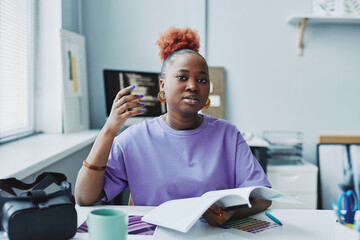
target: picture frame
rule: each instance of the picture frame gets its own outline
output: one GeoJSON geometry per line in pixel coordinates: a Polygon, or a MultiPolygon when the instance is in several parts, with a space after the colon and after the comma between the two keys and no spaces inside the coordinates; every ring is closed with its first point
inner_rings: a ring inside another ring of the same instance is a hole
{"type": "Polygon", "coordinates": [[[86,64],[85,41],[85,37],[79,34],[63,29],[61,29],[61,45],[63,89],[63,133],[70,133],[89,129],[89,115],[88,96],[86,64]]]}

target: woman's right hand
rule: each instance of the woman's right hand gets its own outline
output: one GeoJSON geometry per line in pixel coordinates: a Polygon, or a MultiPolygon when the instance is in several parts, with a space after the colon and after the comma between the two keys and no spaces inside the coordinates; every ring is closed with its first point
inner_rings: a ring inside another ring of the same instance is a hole
{"type": "MultiPolygon", "coordinates": [[[[123,89],[118,92],[113,102],[110,114],[104,126],[97,137],[86,160],[87,160],[88,164],[95,166],[102,167],[107,165],[108,158],[114,138],[118,132],[122,129],[127,119],[130,117],[141,114],[146,110],[138,107],[144,106],[139,100],[144,96],[138,95],[129,95],[129,93],[136,87],[132,86],[123,89]]],[[[104,196],[103,189],[105,171],[96,171],[82,166],[77,178],[75,188],[75,198],[78,205],[92,205],[104,196]]]]}
{"type": "Polygon", "coordinates": [[[123,128],[127,119],[133,116],[143,114],[146,110],[137,108],[145,106],[140,101],[143,96],[141,95],[128,95],[135,87],[133,84],[132,86],[125,88],[118,92],[113,102],[110,114],[104,126],[104,128],[114,136],[123,128]]]}

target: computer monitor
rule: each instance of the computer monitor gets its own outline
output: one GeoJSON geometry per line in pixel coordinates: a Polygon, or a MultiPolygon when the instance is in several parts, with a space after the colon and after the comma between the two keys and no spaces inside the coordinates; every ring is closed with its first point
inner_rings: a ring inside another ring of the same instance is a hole
{"type": "Polygon", "coordinates": [[[145,106],[143,107],[147,110],[144,114],[132,117],[127,121],[126,125],[130,125],[134,123],[139,122],[146,119],[151,119],[162,114],[166,113],[166,105],[158,100],[157,95],[160,90],[159,77],[159,73],[149,72],[134,71],[120,70],[110,70],[106,69],[102,72],[104,73],[104,78],[105,92],[106,102],[107,116],[109,116],[113,102],[115,98],[117,93],[122,89],[135,84],[135,88],[130,94],[140,94],[144,95],[141,101],[145,106]]]}

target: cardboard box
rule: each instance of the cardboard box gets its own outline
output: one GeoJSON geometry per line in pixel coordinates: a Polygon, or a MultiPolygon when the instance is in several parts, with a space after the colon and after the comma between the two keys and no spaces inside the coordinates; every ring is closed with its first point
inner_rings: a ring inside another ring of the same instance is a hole
{"type": "Polygon", "coordinates": [[[360,135],[319,135],[318,138],[318,143],[321,144],[360,144],[360,135]]]}

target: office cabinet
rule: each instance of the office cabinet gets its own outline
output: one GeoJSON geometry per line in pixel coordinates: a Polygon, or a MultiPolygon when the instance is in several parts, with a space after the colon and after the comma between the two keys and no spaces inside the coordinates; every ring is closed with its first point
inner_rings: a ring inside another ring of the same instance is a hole
{"type": "Polygon", "coordinates": [[[296,198],[305,204],[274,203],[272,204],[271,208],[287,208],[310,209],[317,209],[317,185],[318,167],[311,163],[304,161],[300,164],[294,165],[273,165],[269,164],[267,167],[267,176],[273,188],[280,191],[288,194],[296,198]]]}

